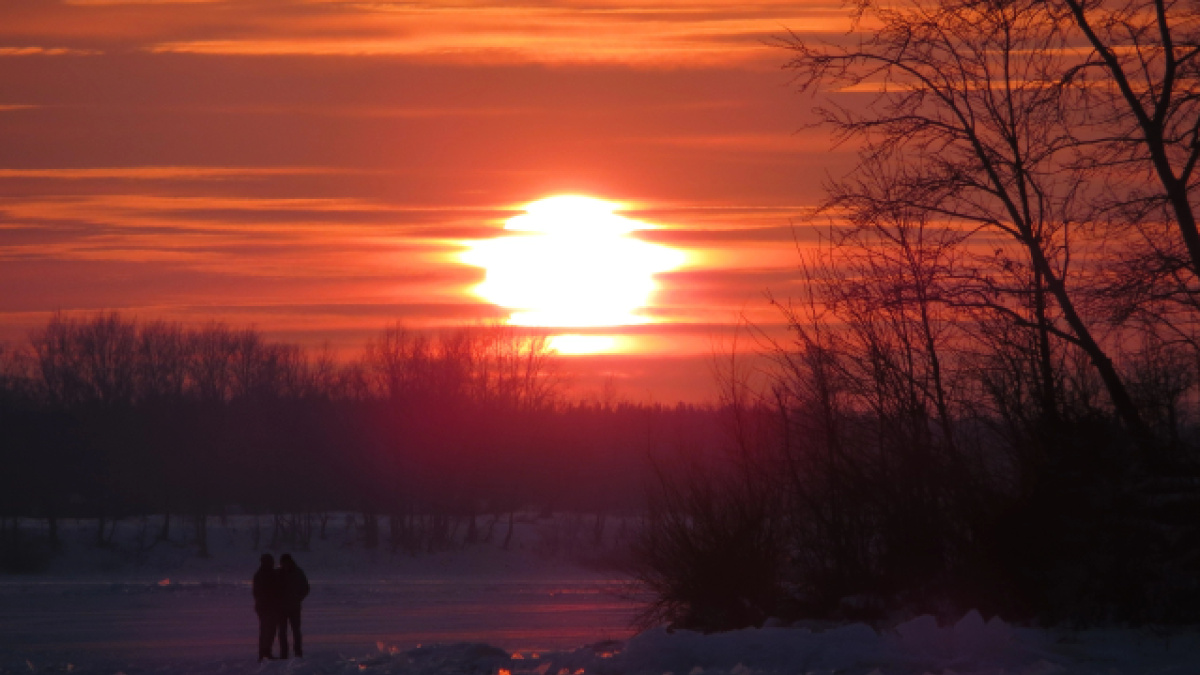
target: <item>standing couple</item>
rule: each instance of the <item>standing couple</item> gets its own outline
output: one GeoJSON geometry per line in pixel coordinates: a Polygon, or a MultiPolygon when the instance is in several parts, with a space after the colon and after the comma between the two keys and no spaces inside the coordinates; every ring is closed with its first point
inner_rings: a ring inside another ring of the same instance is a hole
{"type": "Polygon", "coordinates": [[[302,658],[301,603],[309,593],[310,588],[306,575],[296,564],[290,554],[283,554],[280,558],[280,567],[276,568],[272,554],[263,554],[260,559],[260,567],[253,577],[253,595],[255,602],[255,610],[259,619],[259,662],[265,659],[273,659],[271,652],[276,632],[280,643],[280,659],[288,658],[288,645],[287,628],[291,626],[296,656],[302,658]]]}

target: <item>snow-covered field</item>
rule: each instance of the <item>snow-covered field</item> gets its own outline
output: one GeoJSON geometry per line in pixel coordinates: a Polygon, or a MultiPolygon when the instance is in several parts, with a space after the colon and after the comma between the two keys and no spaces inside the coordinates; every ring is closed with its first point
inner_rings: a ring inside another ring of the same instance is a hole
{"type": "MultiPolygon", "coordinates": [[[[256,663],[256,621],[250,604],[248,579],[258,562],[245,517],[211,530],[213,557],[201,561],[186,544],[163,544],[139,553],[117,532],[115,548],[100,551],[86,544],[89,523],[66,529],[67,550],[46,573],[34,576],[0,576],[0,673],[48,672],[186,675],[194,673],[472,675],[860,675],[985,674],[989,675],[1160,674],[1200,675],[1200,630],[1147,630],[1052,631],[1015,627],[971,613],[949,627],[920,616],[881,631],[864,625],[770,627],[709,636],[657,628],[635,635],[629,625],[639,605],[621,575],[586,562],[606,558],[621,542],[621,530],[612,527],[600,548],[579,545],[580,522],[562,517],[550,520],[527,517],[519,525],[508,551],[500,548],[503,531],[490,542],[419,556],[355,548],[349,524],[296,558],[314,584],[305,608],[306,659],[256,663]]],[[[123,523],[131,537],[139,524],[123,523]]]]}
{"type": "MultiPolygon", "coordinates": [[[[313,536],[311,551],[293,553],[314,587],[303,611],[307,650],[310,660],[393,650],[405,650],[428,644],[484,641],[514,652],[542,652],[607,639],[622,640],[632,636],[630,624],[638,606],[624,577],[595,563],[620,547],[629,529],[608,528],[601,546],[579,543],[593,522],[567,516],[548,519],[527,515],[519,519],[507,551],[502,546],[507,523],[497,524],[489,542],[415,555],[389,549],[384,526],[379,550],[362,549],[360,524],[341,514],[330,521],[326,540],[313,536]]],[[[11,668],[14,661],[25,672],[55,666],[124,671],[181,662],[234,662],[256,656],[257,620],[252,608],[249,582],[263,550],[254,548],[252,517],[240,516],[209,526],[210,558],[201,559],[178,523],[176,541],[141,547],[157,529],[156,519],[123,521],[118,527],[111,547],[96,549],[94,522],[67,522],[60,526],[65,550],[44,574],[0,577],[0,668],[11,668]]],[[[259,543],[270,540],[272,526],[269,517],[260,519],[259,543]]],[[[44,524],[28,520],[22,530],[35,537],[44,524]]]]}

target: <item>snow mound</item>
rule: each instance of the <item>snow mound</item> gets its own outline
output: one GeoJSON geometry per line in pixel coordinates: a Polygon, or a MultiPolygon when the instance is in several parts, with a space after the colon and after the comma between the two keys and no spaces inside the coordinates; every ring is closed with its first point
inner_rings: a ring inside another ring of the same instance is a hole
{"type": "Polygon", "coordinates": [[[1200,634],[1193,630],[1169,635],[1137,630],[1067,632],[1014,627],[996,618],[986,621],[974,610],[951,626],[940,626],[932,616],[921,616],[882,633],[860,623],[814,631],[807,628],[763,628],[708,635],[657,628],[639,634],[617,652],[610,646],[550,654],[512,670],[511,675],[868,675],[1136,675],[1151,673],[1200,673],[1200,634]]]}
{"type": "Polygon", "coordinates": [[[661,627],[644,632],[631,639],[623,650],[607,658],[602,654],[583,661],[563,663],[573,671],[582,668],[587,672],[607,673],[697,675],[704,673],[730,673],[744,675],[751,673],[803,672],[832,669],[844,670],[879,663],[883,656],[882,645],[876,632],[866,625],[854,624],[816,633],[804,629],[776,628],[751,629],[708,635],[687,631],[670,631],[661,627]]]}
{"type": "Polygon", "coordinates": [[[974,668],[979,664],[986,664],[987,668],[1017,669],[1026,664],[1044,659],[1046,654],[1044,634],[1038,631],[1028,631],[1019,636],[1013,628],[998,618],[986,622],[978,611],[972,610],[951,627],[940,627],[932,616],[920,616],[898,626],[888,640],[895,659],[919,668],[960,672],[974,668]]]}

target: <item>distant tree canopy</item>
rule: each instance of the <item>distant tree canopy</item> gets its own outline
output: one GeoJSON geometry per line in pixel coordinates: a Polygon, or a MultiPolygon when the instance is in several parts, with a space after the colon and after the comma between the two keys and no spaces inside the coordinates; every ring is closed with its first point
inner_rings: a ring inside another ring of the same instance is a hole
{"type": "Polygon", "coordinates": [[[360,358],[343,364],[328,353],[268,340],[258,331],[215,324],[198,327],[129,320],[114,312],[81,317],[59,315],[31,334],[28,345],[0,353],[0,467],[0,515],[47,518],[54,538],[57,520],[68,516],[97,518],[97,544],[106,544],[106,522],[135,514],[165,514],[161,537],[171,537],[171,515],[185,516],[202,555],[206,553],[206,519],[232,506],[262,514],[315,514],[338,510],[362,513],[368,546],[377,546],[380,518],[390,519],[391,546],[426,548],[447,544],[425,531],[417,542],[412,521],[432,517],[446,529],[452,519],[467,519],[472,533],[476,516],[533,508],[607,512],[639,508],[654,428],[712,425],[712,410],[568,402],[546,337],[503,326],[468,327],[431,334],[390,327],[369,343],[360,358]]]}

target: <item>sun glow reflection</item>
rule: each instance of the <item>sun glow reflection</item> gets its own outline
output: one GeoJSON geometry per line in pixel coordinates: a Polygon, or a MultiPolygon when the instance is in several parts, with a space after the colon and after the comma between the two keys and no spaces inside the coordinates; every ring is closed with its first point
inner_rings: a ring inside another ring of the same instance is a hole
{"type": "MultiPolygon", "coordinates": [[[[552,197],[528,204],[524,213],[509,219],[504,228],[512,235],[476,242],[461,257],[462,262],[486,269],[485,281],[472,290],[481,298],[512,311],[510,322],[515,325],[560,328],[604,327],[650,323],[650,319],[637,312],[648,305],[657,286],[652,275],[680,267],[685,260],[684,252],[635,239],[630,233],[650,226],[614,213],[619,205],[585,196],[566,195],[552,197]]],[[[594,353],[612,349],[616,341],[608,335],[557,335],[551,344],[562,353],[594,353]]]]}
{"type": "Polygon", "coordinates": [[[616,337],[605,335],[590,335],[564,334],[552,336],[549,341],[549,347],[564,355],[590,354],[608,352],[613,350],[617,342],[616,337]]]}

